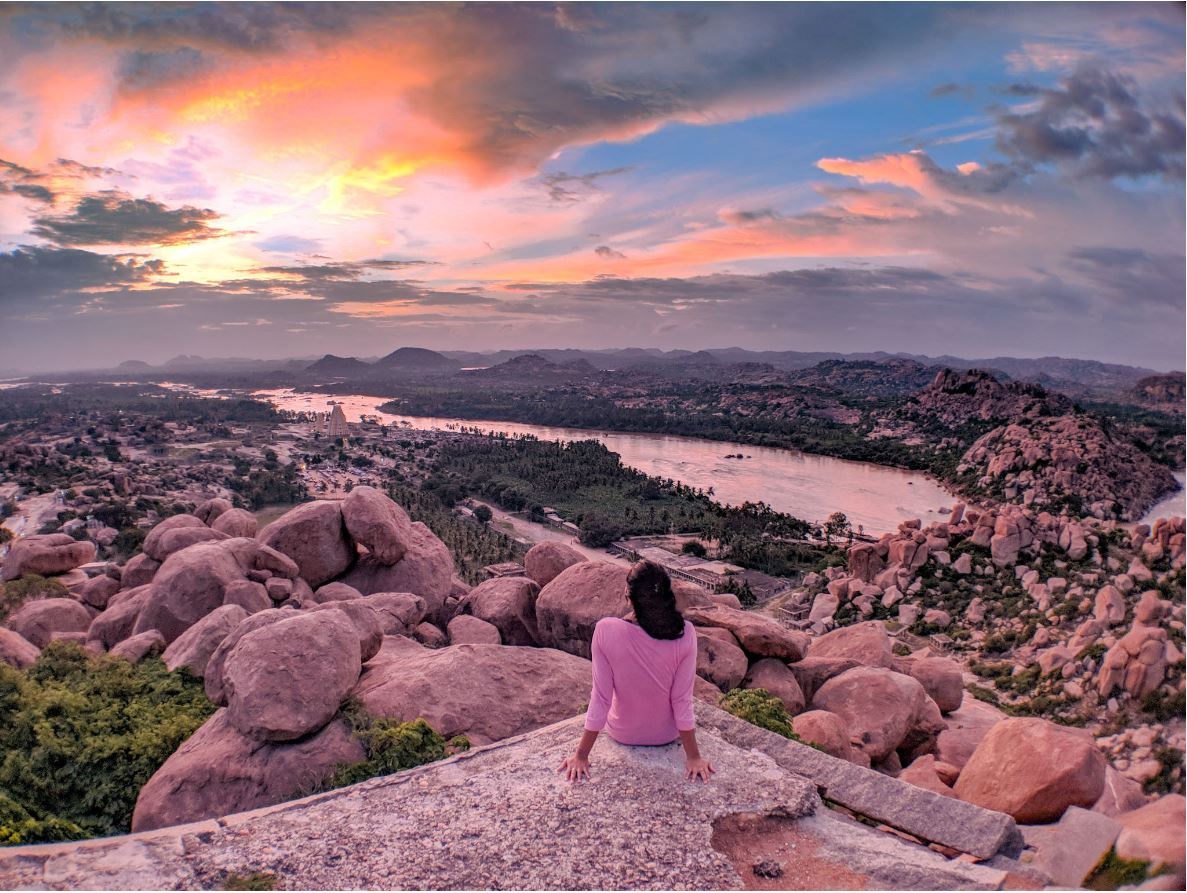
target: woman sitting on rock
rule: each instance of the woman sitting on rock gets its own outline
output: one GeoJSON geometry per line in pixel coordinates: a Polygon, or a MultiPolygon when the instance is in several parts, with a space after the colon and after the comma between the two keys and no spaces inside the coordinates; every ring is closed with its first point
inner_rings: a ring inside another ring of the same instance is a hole
{"type": "Polygon", "coordinates": [[[566,772],[569,782],[579,782],[590,777],[589,755],[601,729],[605,728],[616,742],[626,745],[667,745],[679,738],[685,750],[687,779],[707,781],[715,770],[698,752],[692,703],[697,661],[696,633],[692,624],[685,621],[677,607],[669,576],[663,568],[649,560],[636,563],[628,575],[628,596],[633,609],[633,621],[610,616],[597,622],[592,641],[593,683],[583,735],[574,755],[564,760],[558,771],[566,772]]]}

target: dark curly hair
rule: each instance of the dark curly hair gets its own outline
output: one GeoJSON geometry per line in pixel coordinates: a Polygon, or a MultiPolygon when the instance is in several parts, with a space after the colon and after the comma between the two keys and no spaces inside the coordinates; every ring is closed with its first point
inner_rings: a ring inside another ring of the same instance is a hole
{"type": "Polygon", "coordinates": [[[628,596],[638,623],[653,639],[672,640],[681,638],[684,632],[684,618],[678,609],[668,573],[658,564],[646,560],[635,563],[628,575],[628,596]]]}

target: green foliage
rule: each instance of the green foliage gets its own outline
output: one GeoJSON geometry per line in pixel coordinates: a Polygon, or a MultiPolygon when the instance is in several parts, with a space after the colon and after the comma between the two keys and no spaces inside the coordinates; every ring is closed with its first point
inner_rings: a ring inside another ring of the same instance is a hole
{"type": "Polygon", "coordinates": [[[720,703],[722,709],[751,724],[770,731],[792,740],[801,740],[793,730],[791,717],[781,700],[766,690],[760,689],[735,689],[722,696],[720,703]]]}
{"type": "Polygon", "coordinates": [[[681,549],[682,553],[696,557],[705,558],[707,551],[705,544],[698,540],[688,540],[683,543],[681,549]]]}
{"type": "Polygon", "coordinates": [[[512,538],[492,527],[472,523],[457,516],[435,491],[416,488],[393,482],[387,485],[387,494],[407,511],[412,520],[424,523],[449,549],[460,577],[474,586],[486,578],[481,568],[491,564],[507,562],[522,562],[526,549],[512,538]]]}
{"type": "Polygon", "coordinates": [[[227,478],[227,486],[238,494],[251,509],[257,510],[268,504],[281,503],[299,503],[308,498],[308,493],[295,464],[280,466],[274,461],[261,468],[236,463],[233,475],[227,478]]]}
{"type": "Polygon", "coordinates": [[[1160,688],[1151,692],[1143,699],[1142,710],[1151,714],[1160,722],[1168,722],[1175,719],[1181,719],[1187,711],[1187,700],[1183,691],[1169,691],[1164,688],[1160,688]]]}
{"type": "Polygon", "coordinates": [[[26,602],[36,599],[69,597],[69,593],[65,586],[55,579],[50,579],[34,574],[26,574],[19,578],[0,585],[0,621],[20,608],[26,602]]]}
{"type": "Polygon", "coordinates": [[[351,703],[343,711],[343,716],[364,748],[366,759],[358,763],[340,766],[325,785],[327,790],[357,783],[376,776],[386,775],[441,759],[449,753],[470,749],[469,741],[463,736],[456,736],[448,741],[438,733],[423,719],[403,723],[390,719],[371,716],[358,705],[351,703]]]}
{"type": "Polygon", "coordinates": [[[83,838],[88,836],[82,828],[72,823],[53,816],[43,820],[36,819],[22,806],[2,791],[0,791],[0,846],[13,846],[27,843],[65,841],[83,838]]]}
{"type": "Polygon", "coordinates": [[[581,525],[580,540],[583,544],[596,548],[604,548],[625,535],[624,527],[601,512],[589,512],[582,517],[581,525]]]}
{"type": "Polygon", "coordinates": [[[44,825],[44,834],[62,833],[61,821],[80,827],[83,836],[127,832],[138,791],[170,754],[199,727],[215,709],[205,697],[201,681],[183,673],[170,673],[159,659],[152,658],[135,665],[114,657],[93,658],[73,642],[51,642],[42,652],[37,662],[24,673],[0,664],[0,791],[44,825]]]}
{"type": "Polygon", "coordinates": [[[474,510],[474,516],[476,520],[483,524],[487,524],[493,519],[493,513],[489,506],[483,505],[478,505],[474,510]]]}
{"type": "Polygon", "coordinates": [[[976,684],[967,684],[966,689],[973,697],[977,699],[995,706],[1000,705],[1000,699],[996,692],[992,690],[976,684]]]}
{"type": "Polygon", "coordinates": [[[275,874],[265,871],[255,871],[246,873],[232,872],[223,877],[221,889],[229,891],[267,891],[276,889],[278,879],[275,874]]]}
{"type": "Polygon", "coordinates": [[[1150,863],[1142,860],[1128,860],[1120,858],[1112,847],[1084,881],[1085,889],[1105,891],[1137,886],[1147,880],[1150,863]]]}
{"type": "Polygon", "coordinates": [[[623,537],[681,531],[720,541],[720,559],[781,577],[816,568],[828,553],[802,541],[810,525],[759,502],[727,507],[713,501],[711,493],[670,480],[652,477],[622,464],[620,457],[596,441],[554,442],[535,438],[473,435],[444,443],[434,456],[432,470],[423,487],[447,505],[469,495],[477,495],[510,511],[525,511],[534,520],[541,520],[540,508],[551,505],[580,528],[582,542],[599,548],[623,537]]]}
{"type": "Polygon", "coordinates": [[[1157,775],[1145,782],[1144,787],[1146,793],[1182,793],[1184,788],[1184,752],[1172,747],[1160,747],[1154,752],[1154,756],[1160,763],[1162,768],[1157,775]]]}

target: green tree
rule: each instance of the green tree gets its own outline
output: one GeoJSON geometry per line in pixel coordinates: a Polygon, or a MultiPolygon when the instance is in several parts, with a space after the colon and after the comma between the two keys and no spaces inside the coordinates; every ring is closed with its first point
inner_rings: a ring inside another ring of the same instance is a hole
{"type": "Polygon", "coordinates": [[[845,514],[839,511],[831,514],[825,522],[824,529],[826,536],[826,543],[830,544],[833,537],[841,538],[851,530],[850,523],[845,514]]]}
{"type": "Polygon", "coordinates": [[[492,520],[493,516],[492,510],[488,506],[481,504],[474,509],[474,516],[481,524],[487,524],[492,520]]]}

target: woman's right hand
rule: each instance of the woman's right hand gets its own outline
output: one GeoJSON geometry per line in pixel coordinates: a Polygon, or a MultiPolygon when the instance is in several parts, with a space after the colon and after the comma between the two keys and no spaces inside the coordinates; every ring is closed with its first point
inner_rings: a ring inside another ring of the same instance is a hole
{"type": "Polygon", "coordinates": [[[590,763],[588,757],[584,757],[579,754],[575,754],[563,760],[557,772],[565,772],[569,783],[577,783],[590,780],[590,763]]]}

